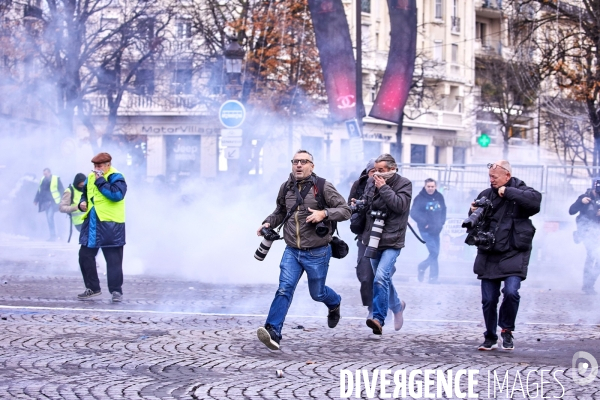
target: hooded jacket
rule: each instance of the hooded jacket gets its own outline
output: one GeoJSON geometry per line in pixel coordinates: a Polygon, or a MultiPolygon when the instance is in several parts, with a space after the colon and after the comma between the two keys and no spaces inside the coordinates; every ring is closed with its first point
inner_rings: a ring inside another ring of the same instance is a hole
{"type": "Polygon", "coordinates": [[[352,198],[359,200],[364,193],[368,178],[368,174],[366,169],[361,172],[359,179],[354,182],[351,188],[347,202],[349,205],[352,198]]]}
{"type": "Polygon", "coordinates": [[[439,192],[436,189],[433,194],[429,195],[424,187],[415,198],[412,206],[410,214],[417,224],[420,231],[436,235],[440,233],[446,220],[446,214],[447,210],[443,195],[439,192]]]}
{"type": "Polygon", "coordinates": [[[489,188],[481,192],[477,198],[479,199],[484,196],[492,201],[493,208],[491,216],[485,219],[484,229],[489,232],[493,232],[496,238],[496,242],[493,248],[489,251],[479,249],[474,264],[474,273],[481,279],[503,279],[509,276],[518,276],[525,280],[527,275],[533,237],[535,232],[535,228],[529,218],[539,212],[542,198],[540,193],[515,177],[511,177],[505,186],[504,197],[499,197],[497,189],[489,188]]]}
{"type": "Polygon", "coordinates": [[[363,197],[367,202],[367,210],[365,228],[362,235],[363,244],[368,245],[370,238],[370,234],[375,218],[370,215],[372,210],[385,210],[387,213],[381,239],[379,243],[378,249],[383,250],[392,248],[399,249],[404,247],[412,194],[412,184],[410,180],[397,174],[389,178],[386,182],[380,189],[376,188],[373,178],[369,178],[367,184],[363,197]]]}
{"type": "MultiPolygon", "coordinates": [[[[309,249],[328,245],[332,238],[331,224],[329,224],[329,233],[323,237],[318,236],[315,229],[316,224],[306,222],[306,218],[313,213],[308,208],[315,210],[320,209],[316,197],[316,175],[312,174],[310,178],[315,183],[304,198],[303,202],[287,221],[283,227],[283,238],[287,245],[299,249],[309,249]]],[[[292,186],[298,185],[300,191],[307,180],[303,180],[300,184],[291,173],[289,179],[281,185],[276,201],[276,208],[273,213],[266,218],[263,223],[269,223],[273,229],[282,223],[289,210],[296,204],[296,196],[292,186]]],[[[333,221],[340,222],[350,219],[351,210],[344,199],[330,182],[326,181],[324,187],[324,198],[328,215],[324,222],[333,221]]]]}

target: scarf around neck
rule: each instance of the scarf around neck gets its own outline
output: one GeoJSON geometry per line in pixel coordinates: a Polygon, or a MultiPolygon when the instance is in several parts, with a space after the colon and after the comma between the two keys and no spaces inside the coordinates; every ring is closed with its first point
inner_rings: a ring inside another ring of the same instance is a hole
{"type": "Polygon", "coordinates": [[[374,176],[375,175],[382,177],[385,181],[386,181],[395,175],[396,175],[397,171],[396,170],[392,170],[392,171],[382,173],[380,172],[375,172],[374,176]]]}

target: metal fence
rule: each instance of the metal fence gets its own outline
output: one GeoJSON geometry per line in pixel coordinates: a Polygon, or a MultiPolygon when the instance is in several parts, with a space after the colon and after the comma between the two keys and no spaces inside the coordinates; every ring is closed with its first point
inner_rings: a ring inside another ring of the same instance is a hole
{"type": "MultiPolygon", "coordinates": [[[[513,173],[512,175],[522,180],[528,185],[543,193],[542,212],[546,218],[555,219],[571,219],[568,215],[568,208],[579,195],[584,193],[591,185],[593,177],[600,176],[600,167],[572,166],[518,165],[512,165],[513,173]]],[[[420,187],[427,178],[434,178],[446,197],[460,204],[473,199],[479,192],[489,186],[488,171],[487,165],[483,164],[399,164],[399,173],[414,182],[415,189],[420,187]]],[[[458,208],[455,212],[463,212],[464,210],[458,208]]]]}

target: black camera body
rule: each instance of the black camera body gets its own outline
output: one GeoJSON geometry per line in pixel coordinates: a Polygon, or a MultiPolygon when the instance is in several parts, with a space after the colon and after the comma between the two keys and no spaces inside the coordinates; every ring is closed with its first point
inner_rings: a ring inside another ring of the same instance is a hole
{"type": "Polygon", "coordinates": [[[462,227],[467,229],[468,234],[465,243],[476,247],[481,250],[488,251],[492,249],[495,243],[496,239],[492,232],[485,232],[483,229],[484,222],[487,215],[489,215],[493,208],[492,201],[483,196],[473,202],[473,206],[478,208],[466,219],[462,222],[462,227]]]}
{"type": "Polygon", "coordinates": [[[273,241],[281,239],[280,235],[273,229],[271,228],[264,227],[261,229],[261,233],[264,238],[269,241],[273,241]]]}
{"type": "Polygon", "coordinates": [[[361,212],[366,208],[366,200],[357,200],[354,202],[355,203],[350,205],[351,211],[352,213],[356,213],[361,212]]]}

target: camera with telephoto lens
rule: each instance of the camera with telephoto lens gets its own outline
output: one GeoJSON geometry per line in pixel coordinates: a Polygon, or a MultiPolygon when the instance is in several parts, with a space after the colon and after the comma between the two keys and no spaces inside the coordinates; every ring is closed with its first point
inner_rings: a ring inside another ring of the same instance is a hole
{"type": "Polygon", "coordinates": [[[271,228],[263,227],[260,231],[263,237],[263,239],[255,253],[254,257],[259,261],[263,261],[270,249],[273,242],[277,240],[281,239],[281,237],[275,230],[271,228]]]}
{"type": "Polygon", "coordinates": [[[377,210],[372,210],[370,214],[375,220],[371,229],[369,243],[365,251],[364,256],[372,259],[377,257],[377,251],[382,234],[385,223],[385,218],[387,217],[387,213],[385,211],[377,210]]]}
{"type": "Polygon", "coordinates": [[[321,221],[322,222],[317,223],[315,229],[317,236],[321,237],[321,238],[326,236],[329,232],[329,228],[327,224],[325,222],[321,221]]]}
{"type": "Polygon", "coordinates": [[[467,218],[462,222],[462,227],[467,229],[468,234],[465,243],[469,245],[475,246],[479,249],[484,251],[491,250],[495,243],[496,238],[492,232],[486,232],[482,230],[485,217],[493,207],[491,200],[490,200],[485,197],[481,197],[473,202],[473,206],[478,208],[467,218]]]}
{"type": "Polygon", "coordinates": [[[366,205],[366,200],[357,200],[352,204],[350,206],[352,214],[353,213],[361,212],[365,209],[366,205]]]}

